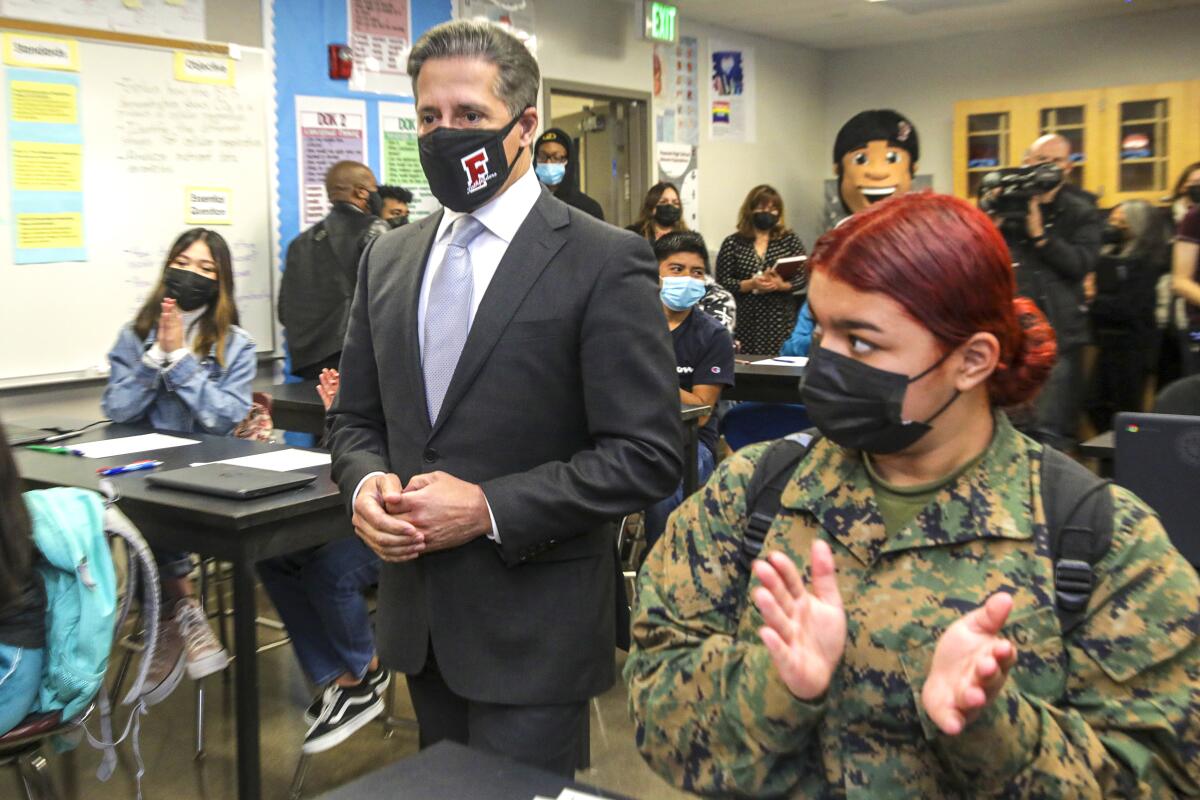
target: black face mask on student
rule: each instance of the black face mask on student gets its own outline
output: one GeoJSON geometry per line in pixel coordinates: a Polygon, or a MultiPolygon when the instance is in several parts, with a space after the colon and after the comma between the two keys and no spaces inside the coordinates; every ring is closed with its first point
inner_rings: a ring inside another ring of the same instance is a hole
{"type": "Polygon", "coordinates": [[[657,223],[662,226],[667,227],[673,226],[680,220],[682,211],[681,207],[669,204],[660,204],[655,206],[654,213],[654,218],[657,223]]]}
{"type": "Polygon", "coordinates": [[[755,228],[760,231],[769,231],[776,225],[779,219],[779,215],[772,212],[762,211],[753,213],[752,221],[755,228]]]}
{"type": "Polygon", "coordinates": [[[1108,245],[1118,245],[1123,243],[1125,238],[1125,234],[1123,229],[1112,225],[1106,225],[1102,232],[1102,243],[1108,245]]]}
{"type": "Polygon", "coordinates": [[[511,162],[506,159],[503,141],[521,118],[519,114],[501,129],[457,129],[441,127],[418,138],[419,155],[431,192],[445,207],[458,212],[469,212],[483,205],[495,196],[507,180],[512,168],[524,148],[520,147],[511,162]]]}
{"type": "Polygon", "coordinates": [[[408,215],[403,215],[401,216],[393,217],[387,220],[390,229],[394,229],[408,224],[409,220],[408,215]]]}
{"type": "Polygon", "coordinates": [[[812,421],[822,434],[841,446],[874,454],[892,454],[908,448],[932,429],[930,424],[960,396],[957,390],[941,408],[924,422],[904,420],[902,416],[903,403],[908,385],[920,380],[941,365],[953,351],[949,351],[930,367],[914,377],[875,368],[821,347],[816,347],[811,354],[801,385],[801,396],[812,421]]]}
{"type": "Polygon", "coordinates": [[[1187,187],[1185,191],[1186,196],[1195,204],[1200,204],[1200,184],[1195,184],[1187,187]]]}
{"type": "Polygon", "coordinates": [[[189,270],[170,266],[164,275],[165,296],[175,299],[181,311],[192,311],[214,301],[218,295],[218,285],[217,280],[205,277],[189,270]]]}

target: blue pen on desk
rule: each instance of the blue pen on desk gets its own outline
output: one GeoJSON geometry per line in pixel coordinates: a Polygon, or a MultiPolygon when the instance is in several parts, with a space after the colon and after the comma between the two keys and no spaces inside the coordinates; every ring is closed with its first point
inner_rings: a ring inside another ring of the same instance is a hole
{"type": "Polygon", "coordinates": [[[105,477],[119,475],[132,472],[153,469],[163,464],[165,462],[152,460],[145,460],[126,465],[107,468],[98,469],[97,473],[101,476],[105,477]]]}

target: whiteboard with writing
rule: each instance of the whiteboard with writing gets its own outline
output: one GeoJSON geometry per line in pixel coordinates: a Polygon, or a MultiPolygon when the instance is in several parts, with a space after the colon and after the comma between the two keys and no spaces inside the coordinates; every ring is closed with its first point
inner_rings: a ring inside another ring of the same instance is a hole
{"type": "Polygon", "coordinates": [[[130,321],[157,281],[172,242],[187,228],[203,226],[219,232],[231,246],[240,323],[254,336],[260,351],[273,351],[273,224],[269,140],[269,68],[263,51],[243,48],[236,60],[126,44],[76,40],[76,69],[18,69],[9,62],[0,94],[0,151],[5,155],[0,180],[0,387],[105,375],[108,352],[122,325],[130,321]],[[44,249],[53,236],[64,242],[72,234],[49,213],[38,219],[50,227],[31,227],[29,214],[21,220],[22,206],[40,198],[38,192],[18,191],[40,181],[58,180],[56,187],[79,192],[44,192],[45,198],[81,198],[63,219],[83,219],[81,248],[44,249]],[[82,148],[81,186],[72,185],[69,160],[82,148]],[[19,151],[33,177],[19,179],[8,172],[19,151]],[[39,247],[60,261],[28,263],[39,247]],[[44,141],[26,145],[11,140],[37,138],[45,131],[44,141]],[[71,114],[72,92],[77,99],[77,116],[71,114]]]}

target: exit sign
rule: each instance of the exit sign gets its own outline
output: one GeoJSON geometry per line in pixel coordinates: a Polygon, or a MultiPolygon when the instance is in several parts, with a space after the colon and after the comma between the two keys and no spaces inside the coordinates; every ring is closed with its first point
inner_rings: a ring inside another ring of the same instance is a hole
{"type": "Polygon", "coordinates": [[[654,41],[676,43],[678,40],[678,10],[676,6],[654,0],[644,0],[644,37],[654,41]]]}

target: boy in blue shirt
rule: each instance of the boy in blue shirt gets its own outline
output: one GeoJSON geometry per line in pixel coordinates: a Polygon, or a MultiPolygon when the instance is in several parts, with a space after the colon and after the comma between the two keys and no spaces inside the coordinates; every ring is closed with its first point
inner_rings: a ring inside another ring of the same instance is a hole
{"type": "MultiPolygon", "coordinates": [[[[660,294],[674,346],[681,401],[688,404],[716,406],[723,388],[734,384],[734,348],[732,336],[720,322],[695,306],[705,293],[704,277],[708,271],[708,251],[702,236],[694,232],[673,232],[659,238],[653,246],[659,264],[660,294]]],[[[705,482],[714,468],[718,434],[716,417],[711,415],[700,420],[698,455],[698,471],[700,482],[705,482]]],[[[645,512],[646,546],[651,547],[665,528],[667,517],[683,500],[682,484],[673,495],[658,502],[645,512]]]]}

